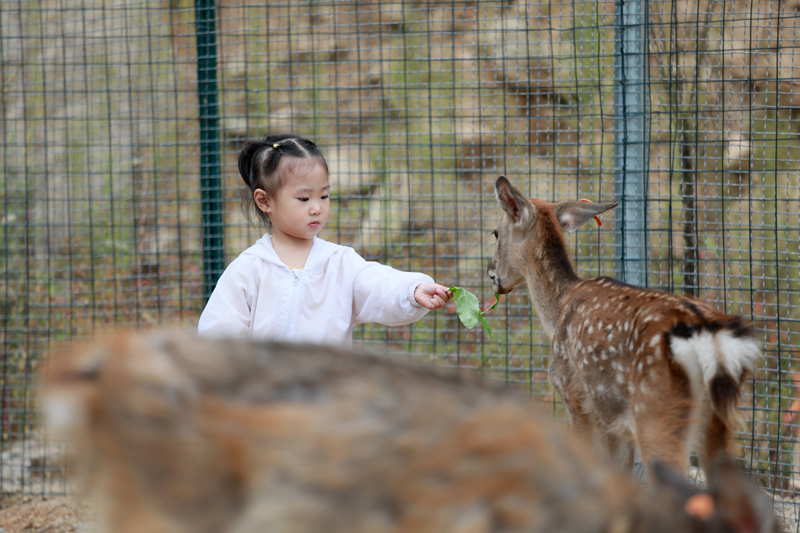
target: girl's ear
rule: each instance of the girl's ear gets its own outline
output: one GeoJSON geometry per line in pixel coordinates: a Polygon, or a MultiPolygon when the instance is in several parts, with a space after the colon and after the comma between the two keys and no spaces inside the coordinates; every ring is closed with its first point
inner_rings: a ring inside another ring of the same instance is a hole
{"type": "Polygon", "coordinates": [[[269,198],[267,194],[264,190],[259,188],[253,192],[253,196],[255,203],[259,210],[263,212],[268,214],[271,212],[271,208],[269,198]]]}

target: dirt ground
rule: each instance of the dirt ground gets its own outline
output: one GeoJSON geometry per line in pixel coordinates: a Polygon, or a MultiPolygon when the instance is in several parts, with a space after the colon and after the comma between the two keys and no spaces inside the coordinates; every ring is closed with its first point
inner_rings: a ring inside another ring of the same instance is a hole
{"type": "Polygon", "coordinates": [[[1,495],[0,500],[0,533],[92,533],[96,531],[92,521],[93,517],[90,509],[85,503],[74,497],[66,496],[50,497],[22,495],[1,495]]]}
{"type": "MultiPolygon", "coordinates": [[[[64,496],[53,497],[8,495],[1,495],[0,500],[0,533],[96,533],[97,529],[93,520],[93,513],[87,504],[76,497],[64,496]]],[[[781,503],[776,501],[776,514],[784,524],[784,531],[791,533],[799,532],[796,514],[798,504],[794,502],[787,503],[781,514],[781,503]]]]}

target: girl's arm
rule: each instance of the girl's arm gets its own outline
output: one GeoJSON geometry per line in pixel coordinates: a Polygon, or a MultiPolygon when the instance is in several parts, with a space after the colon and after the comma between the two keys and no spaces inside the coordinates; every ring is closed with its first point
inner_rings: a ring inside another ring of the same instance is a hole
{"type": "Polygon", "coordinates": [[[236,260],[228,266],[219,279],[215,288],[200,318],[198,326],[198,332],[203,335],[218,337],[245,336],[249,335],[251,303],[253,291],[251,287],[252,283],[252,276],[247,276],[246,269],[236,260]]]}
{"type": "Polygon", "coordinates": [[[423,284],[433,284],[433,279],[422,273],[404,272],[376,262],[368,262],[357,255],[356,266],[357,273],[353,280],[353,324],[375,322],[390,326],[397,326],[411,323],[423,317],[430,310],[422,305],[414,298],[417,287],[423,284]]]}

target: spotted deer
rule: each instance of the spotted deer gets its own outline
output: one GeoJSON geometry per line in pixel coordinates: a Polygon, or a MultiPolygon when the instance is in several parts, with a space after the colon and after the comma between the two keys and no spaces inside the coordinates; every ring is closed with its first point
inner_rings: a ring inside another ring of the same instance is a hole
{"type": "Polygon", "coordinates": [[[626,471],[632,471],[636,444],[645,466],[659,460],[685,473],[690,451],[695,450],[705,471],[719,453],[732,454],[733,432],[740,418],[737,407],[744,378],[752,371],[761,353],[751,327],[742,317],[720,313],[706,303],[694,298],[632,286],[607,277],[581,280],[571,263],[562,231],[573,232],[589,220],[617,206],[619,202],[603,204],[581,201],[566,201],[555,204],[524,196],[502,175],[495,182],[496,195],[504,213],[495,231],[496,249],[487,271],[496,292],[504,295],[526,282],[541,325],[551,340],[549,380],[566,405],[574,430],[602,448],[626,471]]]}
{"type": "Polygon", "coordinates": [[[550,533],[776,533],[781,528],[763,491],[730,461],[715,463],[707,490],[699,489],[658,463],[653,491],[642,491],[638,483],[620,472],[536,406],[528,396],[467,373],[411,365],[383,354],[377,356],[326,346],[256,342],[243,339],[207,339],[189,331],[161,330],[146,332],[115,332],[55,349],[43,371],[40,391],[49,426],[67,438],[88,487],[93,489],[100,530],[118,533],[314,533],[550,533]]]}

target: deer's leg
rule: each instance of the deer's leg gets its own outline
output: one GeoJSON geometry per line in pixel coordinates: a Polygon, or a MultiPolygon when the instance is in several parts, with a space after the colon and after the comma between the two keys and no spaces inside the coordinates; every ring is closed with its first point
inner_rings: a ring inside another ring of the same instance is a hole
{"type": "Polygon", "coordinates": [[[561,391],[561,395],[569,416],[571,429],[580,438],[586,442],[594,444],[595,432],[595,423],[592,416],[588,411],[586,403],[579,392],[575,391],[575,387],[563,387],[561,391]]]}
{"type": "Polygon", "coordinates": [[[689,420],[672,420],[659,424],[655,421],[637,421],[637,442],[639,446],[641,459],[650,477],[652,473],[652,465],[657,461],[665,464],[677,473],[683,475],[687,474],[688,462],[687,437],[689,433],[689,420]],[[639,428],[640,423],[643,427],[639,428]]]}
{"type": "Polygon", "coordinates": [[[626,438],[611,434],[606,435],[606,446],[609,456],[614,463],[620,467],[623,472],[630,474],[633,470],[635,454],[635,441],[631,439],[626,438]]]}
{"type": "Polygon", "coordinates": [[[719,454],[724,454],[732,458],[734,452],[733,433],[733,429],[727,425],[713,412],[711,412],[701,438],[701,445],[698,451],[700,465],[706,474],[719,454]]]}
{"type": "Polygon", "coordinates": [[[675,384],[668,381],[651,381],[643,387],[638,387],[633,399],[636,439],[639,448],[641,459],[649,475],[652,475],[652,466],[655,461],[662,462],[679,474],[684,475],[688,472],[689,441],[695,421],[695,403],[690,394],[680,394],[676,389],[675,384]]]}
{"type": "Polygon", "coordinates": [[[571,427],[574,433],[580,438],[586,442],[590,443],[594,443],[595,434],[593,421],[589,415],[579,408],[573,409],[574,405],[570,405],[570,417],[571,427]]]}

